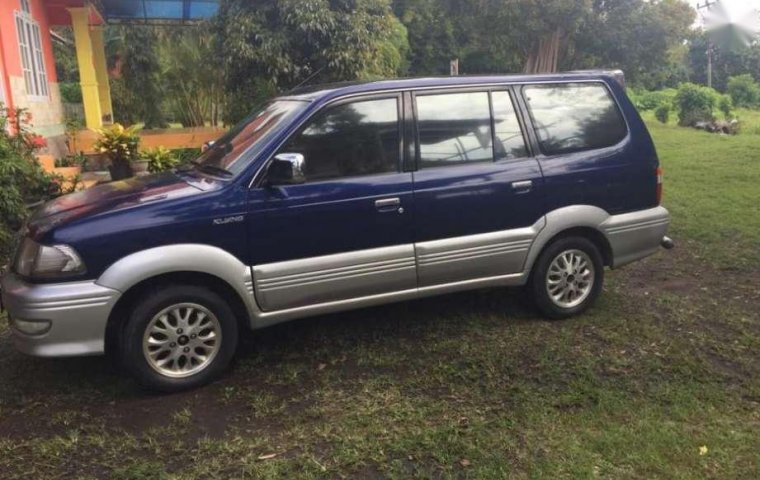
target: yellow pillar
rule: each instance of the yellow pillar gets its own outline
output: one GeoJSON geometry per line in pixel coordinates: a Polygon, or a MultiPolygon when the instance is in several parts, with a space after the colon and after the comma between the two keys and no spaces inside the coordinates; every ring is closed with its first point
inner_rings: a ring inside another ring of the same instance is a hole
{"type": "Polygon", "coordinates": [[[102,119],[107,123],[113,122],[113,113],[110,88],[103,36],[103,26],[95,26],[90,29],[90,35],[93,51],[93,62],[95,70],[99,96],[102,119]]]}
{"type": "Polygon", "coordinates": [[[103,123],[98,81],[93,59],[94,59],[93,44],[89,31],[89,15],[90,11],[88,7],[68,9],[72,18],[72,25],[74,33],[76,50],[85,115],[85,120],[87,128],[101,128],[103,123]]]}

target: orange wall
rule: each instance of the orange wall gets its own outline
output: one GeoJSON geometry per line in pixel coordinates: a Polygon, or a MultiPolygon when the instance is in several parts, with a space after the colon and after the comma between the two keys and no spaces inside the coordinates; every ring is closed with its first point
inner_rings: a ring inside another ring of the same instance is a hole
{"type": "MultiPolygon", "coordinates": [[[[0,0],[0,31],[5,71],[5,75],[22,77],[22,69],[16,29],[14,11],[20,11],[20,0],[0,0]]],[[[33,18],[39,23],[48,82],[57,83],[54,59],[47,18],[43,4],[43,0],[30,0],[33,18]]]]}

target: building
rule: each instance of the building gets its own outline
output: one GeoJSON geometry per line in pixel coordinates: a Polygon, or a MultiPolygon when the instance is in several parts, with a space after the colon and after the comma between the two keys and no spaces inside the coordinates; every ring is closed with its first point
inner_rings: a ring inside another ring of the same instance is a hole
{"type": "Polygon", "coordinates": [[[36,131],[45,136],[55,136],[63,133],[63,112],[56,74],[50,31],[51,27],[43,0],[0,0],[0,102],[11,108],[24,108],[31,112],[36,131]]]}
{"type": "Polygon", "coordinates": [[[112,121],[113,114],[102,28],[108,22],[152,24],[182,24],[210,17],[217,11],[219,0],[0,0],[0,102],[11,108],[25,108],[33,114],[34,131],[48,138],[63,134],[65,121],[56,74],[52,43],[51,27],[68,26],[73,28],[83,98],[86,126],[92,130],[112,121]]]}

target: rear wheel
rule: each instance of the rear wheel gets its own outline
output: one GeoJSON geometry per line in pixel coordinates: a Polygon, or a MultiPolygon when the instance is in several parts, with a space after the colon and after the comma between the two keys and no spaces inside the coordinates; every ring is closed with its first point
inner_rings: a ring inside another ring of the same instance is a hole
{"type": "Polygon", "coordinates": [[[170,285],[149,294],[135,305],[124,330],[121,341],[122,363],[141,384],[151,389],[169,392],[194,388],[213,381],[225,370],[233,356],[237,345],[238,335],[237,323],[232,311],[221,296],[203,287],[184,285],[170,285]]]}
{"type": "Polygon", "coordinates": [[[594,304],[602,289],[604,273],[604,267],[601,254],[593,242],[583,237],[570,237],[559,239],[551,243],[541,254],[536,262],[531,278],[530,285],[535,302],[544,315],[553,319],[563,319],[582,313],[594,304]]]}

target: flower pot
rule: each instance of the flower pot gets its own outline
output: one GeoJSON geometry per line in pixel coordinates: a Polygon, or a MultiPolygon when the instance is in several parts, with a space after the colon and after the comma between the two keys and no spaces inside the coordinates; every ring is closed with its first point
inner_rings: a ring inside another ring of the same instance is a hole
{"type": "Polygon", "coordinates": [[[121,180],[135,176],[129,163],[123,162],[119,162],[117,163],[112,163],[108,168],[111,175],[111,180],[115,181],[121,180]]]}
{"type": "Polygon", "coordinates": [[[149,160],[139,160],[131,162],[132,171],[134,171],[135,175],[144,175],[148,173],[149,160]]]}

